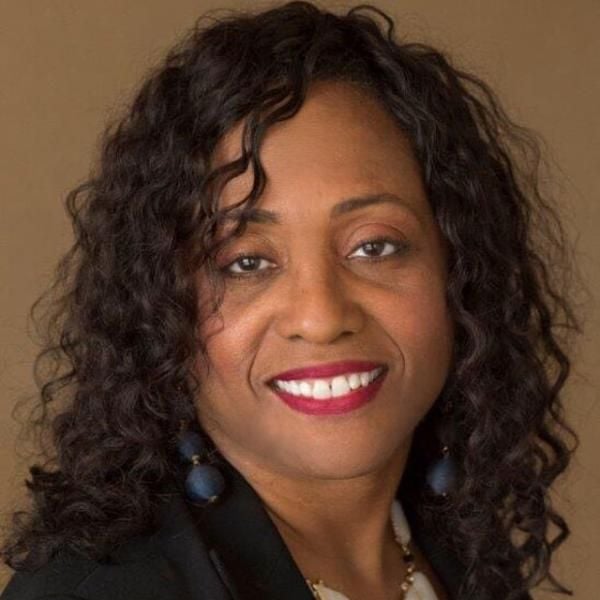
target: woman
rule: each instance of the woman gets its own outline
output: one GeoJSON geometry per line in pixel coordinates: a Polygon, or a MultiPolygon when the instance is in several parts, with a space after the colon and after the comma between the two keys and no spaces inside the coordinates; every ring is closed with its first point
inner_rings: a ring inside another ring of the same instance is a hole
{"type": "Polygon", "coordinates": [[[60,268],[56,288],[63,286],[49,324],[58,337],[38,359],[59,369],[41,387],[42,427],[51,432],[56,453],[46,465],[33,465],[27,485],[35,501],[27,519],[19,518],[3,549],[4,560],[17,571],[1,599],[59,598],[214,599],[520,599],[545,578],[560,592],[571,593],[550,575],[551,556],[570,531],[549,500],[550,487],[571,456],[559,393],[570,371],[565,342],[553,330],[559,318],[567,332],[581,331],[567,298],[559,292],[543,250],[564,251],[560,226],[526,162],[538,152],[535,139],[508,119],[486,83],[453,67],[447,57],[427,45],[396,42],[391,19],[371,6],[356,7],[340,17],[305,2],[293,2],[256,14],[236,14],[193,30],[146,81],[125,117],[107,132],[98,171],[67,197],[77,241],[60,268]],[[548,540],[551,523],[561,532],[548,540]]]}

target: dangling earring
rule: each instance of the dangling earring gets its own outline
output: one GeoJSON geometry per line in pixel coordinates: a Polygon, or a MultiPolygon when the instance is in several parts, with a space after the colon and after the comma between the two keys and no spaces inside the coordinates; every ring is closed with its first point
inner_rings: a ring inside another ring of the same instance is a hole
{"type": "MultiPolygon", "coordinates": [[[[442,442],[441,452],[442,456],[432,463],[427,470],[426,480],[433,493],[446,499],[449,493],[454,487],[456,483],[457,468],[455,460],[451,456],[449,445],[442,442]]],[[[452,400],[443,405],[442,412],[447,416],[452,411],[453,405],[452,400]]]]}
{"type": "Polygon", "coordinates": [[[185,491],[188,498],[194,502],[208,504],[216,501],[225,488],[225,480],[220,470],[213,465],[200,462],[208,455],[208,448],[201,436],[196,432],[189,430],[186,421],[182,421],[180,431],[177,438],[177,448],[181,458],[194,464],[185,479],[185,491]]]}
{"type": "Polygon", "coordinates": [[[450,453],[448,445],[442,446],[442,457],[433,463],[428,469],[426,479],[428,484],[435,494],[447,498],[448,494],[454,487],[456,478],[456,465],[450,453]]]}

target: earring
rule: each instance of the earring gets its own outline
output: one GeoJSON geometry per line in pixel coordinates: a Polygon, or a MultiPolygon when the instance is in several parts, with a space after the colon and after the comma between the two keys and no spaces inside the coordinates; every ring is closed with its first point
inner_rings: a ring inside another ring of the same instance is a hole
{"type": "Polygon", "coordinates": [[[177,449],[181,458],[192,463],[192,467],[185,480],[185,491],[188,498],[194,502],[208,504],[216,501],[225,488],[225,481],[221,471],[212,465],[200,462],[208,455],[208,448],[201,436],[196,432],[187,429],[187,422],[182,421],[180,431],[177,438],[177,449]]]}
{"type": "MultiPolygon", "coordinates": [[[[448,430],[442,437],[438,430],[438,438],[442,438],[448,442],[442,444],[441,452],[442,456],[432,463],[428,469],[426,475],[426,480],[434,494],[447,498],[449,492],[453,489],[456,482],[457,468],[456,463],[451,455],[449,447],[451,440],[448,440],[448,430]]],[[[441,410],[442,418],[447,422],[454,408],[454,401],[450,398],[441,404],[441,410]]]]}
{"type": "Polygon", "coordinates": [[[433,492],[437,495],[447,498],[448,494],[455,485],[456,477],[456,466],[455,462],[450,454],[449,447],[445,444],[442,448],[442,457],[433,463],[427,471],[426,480],[433,492]]]}

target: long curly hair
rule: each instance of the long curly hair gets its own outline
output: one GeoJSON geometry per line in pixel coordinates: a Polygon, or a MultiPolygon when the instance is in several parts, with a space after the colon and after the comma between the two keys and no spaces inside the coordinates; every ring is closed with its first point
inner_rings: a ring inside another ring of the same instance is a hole
{"type": "Polygon", "coordinates": [[[551,555],[570,533],[565,520],[554,510],[549,496],[553,482],[566,469],[579,439],[565,421],[561,391],[570,373],[570,349],[575,334],[583,331],[569,294],[576,288],[576,268],[555,206],[540,184],[541,140],[536,134],[510,120],[492,89],[479,78],[456,67],[445,53],[425,44],[398,41],[391,17],[372,5],[359,5],[339,16],[308,2],[296,1],[257,12],[206,13],[146,78],[125,113],[106,127],[96,165],[86,180],[67,195],[66,205],[74,227],[74,245],[59,263],[53,285],[33,304],[32,317],[46,335],[34,369],[40,392],[27,424],[49,442],[42,461],[32,465],[26,485],[32,499],[32,508],[15,513],[11,532],[2,549],[3,560],[14,569],[33,569],[46,563],[61,549],[100,560],[115,545],[155,527],[165,482],[181,476],[172,444],[182,420],[195,420],[195,398],[202,383],[193,374],[192,361],[207,348],[197,334],[199,317],[197,270],[204,266],[210,274],[212,311],[219,310],[223,287],[214,259],[222,243],[216,235],[225,213],[217,204],[224,183],[252,166],[255,184],[246,198],[235,206],[239,226],[229,235],[239,235],[245,227],[245,208],[254,206],[266,183],[258,149],[269,127],[298,113],[312,81],[348,81],[377,98],[407,136],[420,167],[431,208],[450,249],[447,299],[455,324],[454,362],[442,393],[416,432],[403,483],[419,513],[434,526],[439,542],[455,550],[467,568],[460,597],[514,599],[547,578],[558,592],[573,594],[550,574],[551,555]],[[440,441],[451,439],[451,452],[458,466],[457,486],[442,502],[428,494],[420,473],[440,441]],[[210,160],[219,140],[237,123],[244,123],[241,158],[213,169],[210,160]]]}

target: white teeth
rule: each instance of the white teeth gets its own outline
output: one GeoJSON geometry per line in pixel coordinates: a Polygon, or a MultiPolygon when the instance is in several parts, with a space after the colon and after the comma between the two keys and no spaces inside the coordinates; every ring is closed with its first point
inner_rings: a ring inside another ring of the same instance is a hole
{"type": "Polygon", "coordinates": [[[341,396],[347,394],[351,389],[348,381],[345,376],[338,376],[332,379],[331,386],[331,396],[336,397],[341,396]]]}
{"type": "Polygon", "coordinates": [[[307,382],[303,381],[300,383],[300,387],[301,395],[306,397],[310,397],[312,393],[312,388],[310,384],[307,382]]]}
{"type": "Polygon", "coordinates": [[[358,389],[361,385],[361,380],[359,375],[355,373],[354,373],[349,376],[348,381],[349,385],[352,390],[358,389]]]}
{"type": "Polygon", "coordinates": [[[315,399],[327,399],[331,397],[331,389],[329,385],[326,381],[322,380],[316,380],[313,386],[312,395],[315,399]]]}
{"type": "Polygon", "coordinates": [[[324,400],[334,397],[342,396],[361,387],[366,387],[383,371],[383,367],[379,367],[369,372],[357,373],[352,373],[348,375],[341,375],[328,379],[302,380],[285,381],[275,380],[276,387],[296,396],[310,397],[315,399],[324,400]]]}

